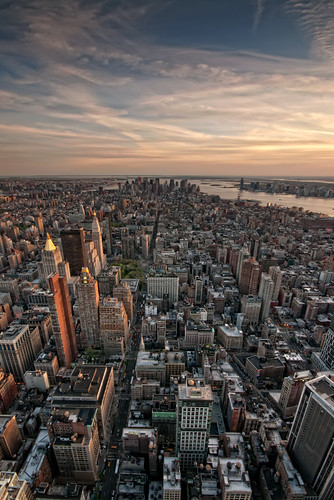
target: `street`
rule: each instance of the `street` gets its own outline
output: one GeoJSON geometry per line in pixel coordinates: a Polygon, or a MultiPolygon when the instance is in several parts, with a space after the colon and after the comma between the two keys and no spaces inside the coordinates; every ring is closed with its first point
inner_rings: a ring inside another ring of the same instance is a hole
{"type": "Polygon", "coordinates": [[[114,400],[114,404],[118,404],[114,426],[111,433],[106,455],[107,457],[105,473],[101,486],[100,497],[101,500],[110,500],[116,490],[118,474],[115,474],[115,470],[117,459],[122,457],[123,450],[122,441],[122,433],[123,429],[127,424],[130,401],[131,401],[131,380],[135,366],[140,342],[140,328],[141,320],[138,316],[135,310],[134,324],[131,328],[131,334],[129,339],[128,348],[125,357],[126,363],[126,372],[123,378],[120,378],[119,384],[117,389],[118,395],[114,400]],[[108,462],[110,465],[108,468],[108,462]]]}

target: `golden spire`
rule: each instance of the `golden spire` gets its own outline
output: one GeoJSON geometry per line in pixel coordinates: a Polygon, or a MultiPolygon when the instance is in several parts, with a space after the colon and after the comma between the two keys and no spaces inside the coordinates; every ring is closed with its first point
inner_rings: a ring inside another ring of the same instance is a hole
{"type": "Polygon", "coordinates": [[[44,250],[47,251],[54,251],[56,248],[50,237],[49,233],[47,233],[47,238],[44,250]]]}

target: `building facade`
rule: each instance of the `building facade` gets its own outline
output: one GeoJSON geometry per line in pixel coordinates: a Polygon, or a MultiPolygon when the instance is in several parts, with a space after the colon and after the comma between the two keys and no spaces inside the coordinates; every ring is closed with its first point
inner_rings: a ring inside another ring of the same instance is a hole
{"type": "Polygon", "coordinates": [[[79,312],[79,316],[81,329],[81,337],[82,347],[95,346],[100,347],[101,344],[99,330],[99,315],[98,311],[99,303],[99,297],[98,282],[90,275],[88,268],[83,268],[81,272],[79,283],[77,285],[77,296],[79,312]]]}
{"type": "Polygon", "coordinates": [[[176,431],[176,450],[180,457],[180,464],[182,471],[196,462],[202,464],[206,457],[208,448],[208,443],[211,421],[213,398],[211,386],[205,384],[203,379],[187,379],[185,384],[179,384],[178,389],[177,430],[176,431]]]}
{"type": "Polygon", "coordinates": [[[298,406],[289,437],[287,449],[290,455],[306,483],[313,488],[321,500],[331,500],[334,496],[334,403],[334,382],[325,376],[320,376],[311,381],[305,383],[305,387],[298,406]]]}

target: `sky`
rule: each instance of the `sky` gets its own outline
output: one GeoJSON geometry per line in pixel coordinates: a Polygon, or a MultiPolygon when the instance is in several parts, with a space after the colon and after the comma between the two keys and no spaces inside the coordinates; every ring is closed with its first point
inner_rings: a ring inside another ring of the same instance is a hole
{"type": "Polygon", "coordinates": [[[198,175],[205,176],[250,175],[334,176],[334,0],[0,0],[0,175],[198,175]]]}

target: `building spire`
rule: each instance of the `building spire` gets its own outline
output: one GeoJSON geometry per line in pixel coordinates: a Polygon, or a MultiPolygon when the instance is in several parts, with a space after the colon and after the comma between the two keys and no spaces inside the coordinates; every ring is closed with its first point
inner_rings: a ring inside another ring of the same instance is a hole
{"type": "Polygon", "coordinates": [[[45,247],[45,251],[54,251],[56,248],[50,237],[49,233],[47,233],[47,237],[45,247]]]}

